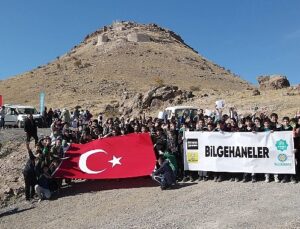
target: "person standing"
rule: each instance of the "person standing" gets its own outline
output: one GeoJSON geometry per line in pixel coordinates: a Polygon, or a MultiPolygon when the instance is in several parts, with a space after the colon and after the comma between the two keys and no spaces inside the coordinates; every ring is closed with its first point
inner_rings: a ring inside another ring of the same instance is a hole
{"type": "Polygon", "coordinates": [[[24,126],[24,130],[26,133],[26,139],[27,143],[30,143],[31,138],[33,137],[35,141],[35,144],[38,144],[37,127],[32,115],[33,114],[29,114],[28,117],[25,122],[24,126]]]}
{"type": "Polygon", "coordinates": [[[5,106],[2,106],[0,112],[0,130],[1,128],[4,129],[5,123],[5,106]]]}
{"type": "Polygon", "coordinates": [[[28,201],[34,197],[35,192],[35,188],[34,188],[37,183],[35,167],[35,162],[36,158],[33,154],[29,147],[29,146],[28,142],[26,145],[29,156],[29,158],[23,170],[23,173],[25,185],[25,197],[27,201],[28,201]]]}

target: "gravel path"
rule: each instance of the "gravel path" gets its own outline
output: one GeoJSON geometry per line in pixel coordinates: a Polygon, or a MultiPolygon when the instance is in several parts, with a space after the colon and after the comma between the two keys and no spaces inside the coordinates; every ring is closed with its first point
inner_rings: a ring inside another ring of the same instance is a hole
{"type": "MultiPolygon", "coordinates": [[[[9,141],[25,142],[26,138],[26,136],[23,128],[8,128],[10,129],[0,130],[0,143],[4,144],[5,143],[9,141]]],[[[38,137],[42,136],[43,135],[49,135],[50,133],[50,129],[48,128],[38,128],[38,137]]]]}
{"type": "Polygon", "coordinates": [[[178,189],[162,191],[149,178],[139,178],[116,181],[92,181],[77,183],[62,190],[58,199],[48,201],[28,203],[24,201],[6,208],[0,209],[0,228],[123,228],[300,228],[300,222],[300,184],[283,184],[258,182],[254,184],[250,183],[234,183],[227,181],[220,183],[216,183],[212,181],[195,183],[180,184],[178,189]]]}

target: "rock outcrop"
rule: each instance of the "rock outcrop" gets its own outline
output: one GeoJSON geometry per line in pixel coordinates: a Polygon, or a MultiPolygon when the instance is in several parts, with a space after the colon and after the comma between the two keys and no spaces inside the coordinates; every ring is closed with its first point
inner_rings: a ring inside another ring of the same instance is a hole
{"type": "Polygon", "coordinates": [[[252,96],[256,96],[260,95],[260,91],[258,89],[254,89],[252,92],[252,96]]]}
{"type": "Polygon", "coordinates": [[[123,96],[119,111],[121,114],[126,115],[133,113],[133,112],[138,113],[144,110],[155,108],[160,108],[165,105],[177,105],[192,99],[195,95],[190,91],[181,90],[176,86],[172,86],[169,85],[165,86],[158,86],[151,89],[144,94],[140,93],[135,94],[131,100],[127,94],[123,96]]]}
{"type": "Polygon", "coordinates": [[[280,75],[272,75],[268,76],[269,75],[265,76],[261,76],[257,77],[257,78],[259,85],[260,89],[279,89],[286,88],[290,86],[290,84],[286,76],[280,75]]]}

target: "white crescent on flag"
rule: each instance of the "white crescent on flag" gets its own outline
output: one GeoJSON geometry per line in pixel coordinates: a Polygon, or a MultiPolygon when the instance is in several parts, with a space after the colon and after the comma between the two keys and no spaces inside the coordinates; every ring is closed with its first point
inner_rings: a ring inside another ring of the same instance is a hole
{"type": "Polygon", "coordinates": [[[91,170],[87,167],[87,161],[88,157],[94,154],[99,153],[103,153],[107,155],[108,153],[105,151],[101,149],[94,149],[96,150],[92,150],[88,151],[80,156],[79,163],[79,168],[84,172],[88,174],[98,174],[103,172],[107,169],[106,168],[102,170],[97,171],[91,170]]]}

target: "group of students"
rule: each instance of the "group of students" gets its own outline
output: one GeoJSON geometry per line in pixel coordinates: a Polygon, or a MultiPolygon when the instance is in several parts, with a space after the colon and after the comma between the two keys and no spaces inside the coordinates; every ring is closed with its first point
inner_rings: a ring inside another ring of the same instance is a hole
{"type": "Polygon", "coordinates": [[[297,162],[296,175],[281,175],[237,173],[226,173],[202,171],[185,171],[183,164],[183,135],[184,131],[202,131],[251,132],[278,131],[293,131],[296,152],[295,156],[298,161],[300,145],[300,117],[298,116],[293,118],[285,117],[279,122],[278,116],[275,112],[268,117],[262,113],[247,117],[241,118],[235,113],[226,114],[222,115],[220,111],[213,113],[209,116],[205,115],[202,109],[198,110],[197,114],[192,117],[188,112],[179,117],[172,117],[169,121],[165,116],[165,119],[161,119],[143,116],[132,118],[117,117],[104,119],[102,113],[95,119],[90,113],[81,112],[77,108],[67,119],[58,117],[53,118],[49,124],[51,131],[51,136],[45,136],[38,140],[35,131],[30,131],[34,122],[27,121],[25,124],[25,130],[27,134],[28,144],[33,136],[35,138],[36,146],[36,156],[34,156],[28,145],[28,151],[30,158],[24,170],[26,199],[31,199],[36,191],[40,198],[50,198],[52,192],[60,189],[62,181],[54,179],[49,176],[56,168],[63,156],[64,147],[68,143],[78,143],[83,144],[96,139],[122,135],[133,133],[149,133],[152,139],[155,153],[158,160],[157,169],[153,174],[153,178],[161,184],[162,189],[166,189],[171,187],[177,182],[184,181],[182,182],[201,180],[205,181],[212,180],[220,182],[226,179],[246,182],[250,181],[255,182],[263,177],[266,182],[270,182],[273,176],[275,182],[288,182],[297,183],[299,172],[299,166],[297,162]]]}

